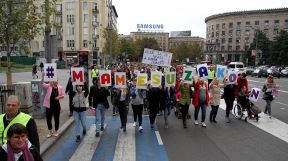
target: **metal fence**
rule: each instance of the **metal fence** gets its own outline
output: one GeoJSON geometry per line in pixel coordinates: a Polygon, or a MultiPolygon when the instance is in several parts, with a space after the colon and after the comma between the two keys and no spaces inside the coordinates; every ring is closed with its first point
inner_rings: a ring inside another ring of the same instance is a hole
{"type": "Polygon", "coordinates": [[[0,85],[0,105],[1,109],[0,114],[5,113],[5,109],[6,101],[9,95],[15,94],[13,93],[15,92],[13,86],[10,86],[10,87],[6,85],[2,85],[4,84],[0,85]]]}

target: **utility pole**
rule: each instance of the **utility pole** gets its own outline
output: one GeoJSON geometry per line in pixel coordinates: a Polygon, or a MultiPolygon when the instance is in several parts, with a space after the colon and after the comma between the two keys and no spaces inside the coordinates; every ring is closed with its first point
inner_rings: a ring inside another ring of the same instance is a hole
{"type": "Polygon", "coordinates": [[[49,5],[49,0],[45,0],[45,27],[45,53],[46,63],[51,63],[51,51],[50,46],[51,48],[50,41],[50,34],[51,30],[50,25],[50,20],[49,5]]]}
{"type": "Polygon", "coordinates": [[[110,45],[109,46],[110,60],[110,69],[112,66],[112,60],[113,62],[112,55],[112,29],[113,31],[112,24],[112,0],[110,0],[109,7],[110,13],[110,17],[109,21],[110,19],[109,26],[109,38],[110,36],[109,40],[110,42],[109,43],[110,45]]]}

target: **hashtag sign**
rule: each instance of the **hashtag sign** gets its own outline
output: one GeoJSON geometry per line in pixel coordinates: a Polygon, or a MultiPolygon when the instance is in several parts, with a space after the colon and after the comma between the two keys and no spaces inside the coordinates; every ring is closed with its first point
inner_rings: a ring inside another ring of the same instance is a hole
{"type": "Polygon", "coordinates": [[[46,74],[48,78],[53,78],[54,76],[54,68],[51,66],[46,69],[47,73],[48,74],[46,74]]]}

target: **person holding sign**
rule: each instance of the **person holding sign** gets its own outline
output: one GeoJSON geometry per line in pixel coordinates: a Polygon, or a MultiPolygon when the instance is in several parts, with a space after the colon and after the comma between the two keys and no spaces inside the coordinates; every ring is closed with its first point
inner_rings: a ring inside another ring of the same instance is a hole
{"type": "Polygon", "coordinates": [[[130,90],[131,102],[133,111],[134,121],[133,126],[136,127],[137,125],[137,116],[138,118],[139,128],[139,132],[141,132],[143,131],[142,122],[143,105],[143,89],[137,89],[136,86],[136,80],[134,80],[132,86],[130,90]]]}
{"type": "Polygon", "coordinates": [[[230,112],[233,108],[233,106],[235,99],[236,84],[232,84],[228,82],[228,78],[226,76],[223,80],[224,88],[224,92],[222,98],[223,96],[226,106],[226,116],[225,114],[226,123],[229,123],[230,121],[230,117],[229,119],[230,112]]]}
{"type": "Polygon", "coordinates": [[[95,136],[98,137],[100,136],[100,130],[103,131],[104,131],[105,112],[109,107],[109,103],[107,99],[107,98],[110,94],[108,87],[101,87],[100,79],[98,79],[97,81],[96,79],[96,84],[94,84],[90,87],[89,100],[89,107],[93,109],[93,108],[96,109],[96,118],[95,122],[96,126],[96,132],[95,136]],[[100,116],[101,118],[101,129],[99,126],[100,116]]]}
{"type": "Polygon", "coordinates": [[[175,97],[175,88],[174,86],[168,87],[164,87],[166,86],[162,85],[161,94],[161,99],[163,99],[164,105],[163,109],[164,111],[164,123],[165,121],[164,126],[166,128],[168,128],[168,117],[170,114],[171,108],[172,108],[175,97]]]}
{"type": "MultiPolygon", "coordinates": [[[[120,88],[122,89],[118,89],[120,90],[118,107],[119,115],[121,123],[121,130],[122,128],[125,133],[126,131],[127,117],[129,105],[129,90],[126,88],[120,88]]],[[[141,112],[141,116],[142,118],[142,114],[141,112]]]]}
{"type": "Polygon", "coordinates": [[[202,79],[198,79],[198,80],[196,83],[193,76],[193,80],[194,94],[193,102],[192,102],[195,108],[194,117],[195,121],[194,124],[196,125],[200,124],[198,122],[198,114],[201,107],[201,110],[202,114],[201,119],[201,123],[202,127],[206,127],[205,121],[206,113],[206,109],[209,103],[209,97],[208,88],[208,84],[202,79]]]}
{"type": "Polygon", "coordinates": [[[59,127],[59,120],[61,108],[60,100],[64,98],[64,94],[62,86],[59,85],[57,81],[50,81],[49,84],[45,83],[44,82],[43,77],[42,79],[42,87],[46,90],[46,94],[44,98],[43,105],[45,108],[46,106],[46,119],[49,132],[49,134],[47,134],[47,138],[53,136],[57,137],[59,135],[57,131],[58,131],[59,127]],[[52,116],[54,116],[55,126],[55,130],[53,133],[52,126],[52,116]]]}
{"type": "Polygon", "coordinates": [[[272,75],[269,75],[265,82],[263,86],[262,91],[264,93],[262,98],[266,101],[266,104],[264,112],[266,115],[268,111],[269,118],[271,119],[271,102],[272,102],[274,98],[273,97],[273,89],[274,91],[276,87],[276,83],[275,85],[273,77],[272,75]]]}
{"type": "Polygon", "coordinates": [[[160,91],[161,86],[159,87],[152,87],[149,83],[147,91],[148,89],[149,105],[149,113],[150,125],[151,129],[154,129],[155,127],[155,121],[160,108],[160,91]]]}
{"type": "Polygon", "coordinates": [[[191,102],[191,98],[190,93],[191,87],[188,83],[184,83],[184,82],[182,79],[179,86],[179,90],[181,94],[179,99],[179,103],[178,105],[180,109],[182,115],[183,125],[184,128],[187,128],[187,124],[186,119],[187,121],[187,116],[189,109],[190,104],[191,102]]]}
{"type": "Polygon", "coordinates": [[[216,78],[214,78],[212,82],[211,82],[209,86],[210,88],[210,100],[211,110],[209,119],[211,123],[212,122],[217,123],[216,118],[216,117],[220,103],[221,96],[221,92],[220,88],[221,86],[218,79],[216,78]]]}

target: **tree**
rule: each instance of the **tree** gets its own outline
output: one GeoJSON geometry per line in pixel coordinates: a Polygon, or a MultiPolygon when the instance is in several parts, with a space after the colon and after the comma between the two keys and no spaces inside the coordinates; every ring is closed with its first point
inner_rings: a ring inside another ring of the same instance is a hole
{"type": "Polygon", "coordinates": [[[41,30],[42,18],[43,18],[41,14],[36,12],[39,8],[34,2],[33,0],[1,0],[0,5],[0,35],[2,40],[1,45],[5,47],[7,55],[7,65],[8,69],[7,74],[7,84],[10,88],[12,84],[11,63],[10,64],[11,57],[11,53],[15,50],[16,46],[21,46],[21,44],[26,43],[32,40],[41,30]]]}
{"type": "Polygon", "coordinates": [[[140,61],[138,60],[143,56],[144,48],[147,48],[157,50],[161,50],[161,49],[158,44],[156,40],[157,39],[151,38],[144,38],[142,39],[138,39],[135,41],[133,46],[134,46],[135,55],[134,56],[135,60],[136,60],[140,61]]]}
{"type": "MultiPolygon", "coordinates": [[[[131,59],[129,60],[133,59],[134,61],[133,57],[135,54],[135,52],[133,46],[133,41],[131,40],[123,39],[119,41],[119,45],[120,53],[122,53],[120,54],[125,53],[126,58],[131,59]]],[[[123,55],[119,55],[122,56],[123,56],[123,55]]]]}
{"type": "Polygon", "coordinates": [[[277,37],[276,35],[274,42],[273,40],[272,50],[273,50],[269,56],[269,63],[273,64],[274,65],[278,64],[279,65],[287,65],[288,59],[288,32],[283,30],[282,29],[277,37]]]}
{"type": "MultiPolygon", "coordinates": [[[[118,36],[117,31],[113,30],[112,31],[112,56],[111,60],[113,60],[113,57],[118,56],[116,55],[121,53],[120,52],[118,43],[117,39],[118,41],[118,36]]],[[[110,29],[106,28],[107,29],[103,31],[103,37],[106,41],[105,42],[103,51],[105,53],[103,54],[110,55],[110,29]]]]}
{"type": "Polygon", "coordinates": [[[169,51],[173,53],[173,60],[185,61],[186,58],[189,58],[189,62],[194,61],[194,62],[200,59],[200,58],[203,53],[203,47],[198,43],[194,43],[191,45],[183,42],[178,45],[178,46],[174,48],[170,48],[169,51]]]}

